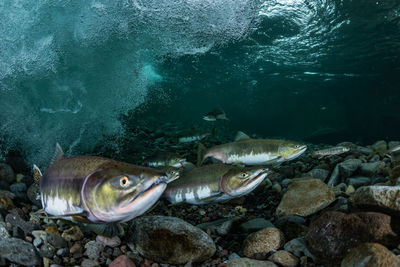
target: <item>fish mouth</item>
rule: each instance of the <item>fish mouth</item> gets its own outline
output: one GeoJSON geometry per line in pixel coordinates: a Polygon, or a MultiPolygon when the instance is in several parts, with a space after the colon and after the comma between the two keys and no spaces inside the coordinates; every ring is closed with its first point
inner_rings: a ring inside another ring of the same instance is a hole
{"type": "Polygon", "coordinates": [[[114,210],[114,214],[119,217],[117,221],[122,222],[126,222],[134,218],[143,214],[156,203],[166,189],[168,180],[167,176],[162,176],[153,178],[146,182],[144,188],[141,192],[137,194],[125,205],[114,210]]]}
{"type": "Polygon", "coordinates": [[[251,179],[246,182],[240,189],[236,191],[238,193],[234,196],[236,197],[239,197],[247,194],[254,190],[260,183],[264,180],[268,173],[268,168],[265,168],[258,170],[251,179]]]}
{"type": "Polygon", "coordinates": [[[144,183],[144,189],[133,197],[130,201],[130,202],[134,202],[137,199],[144,195],[151,193],[151,192],[156,190],[157,187],[165,185],[168,183],[168,177],[166,176],[162,176],[158,177],[155,177],[144,183]]]}
{"type": "Polygon", "coordinates": [[[288,160],[291,160],[296,158],[303,154],[307,149],[307,145],[302,145],[298,148],[297,152],[292,155],[288,157],[288,160]]]}

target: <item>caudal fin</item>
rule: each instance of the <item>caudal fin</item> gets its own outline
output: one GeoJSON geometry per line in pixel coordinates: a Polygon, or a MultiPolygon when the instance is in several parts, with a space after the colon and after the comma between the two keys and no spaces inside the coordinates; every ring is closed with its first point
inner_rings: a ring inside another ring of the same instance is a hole
{"type": "Polygon", "coordinates": [[[197,165],[198,167],[201,166],[204,160],[203,158],[205,154],[206,148],[203,144],[199,142],[198,144],[197,159],[197,165]]]}

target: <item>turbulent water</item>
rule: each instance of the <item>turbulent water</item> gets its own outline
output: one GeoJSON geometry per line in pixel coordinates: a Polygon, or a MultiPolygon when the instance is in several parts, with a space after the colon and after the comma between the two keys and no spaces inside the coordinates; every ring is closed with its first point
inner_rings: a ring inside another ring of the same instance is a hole
{"type": "Polygon", "coordinates": [[[398,137],[400,133],[398,109],[400,102],[400,3],[396,1],[372,1],[284,0],[266,1],[244,0],[156,0],[92,1],[18,0],[5,0],[0,2],[0,142],[3,157],[10,149],[19,148],[29,162],[46,163],[56,141],[60,142],[71,154],[84,153],[102,141],[103,136],[124,134],[120,117],[139,106],[143,111],[138,119],[156,118],[157,123],[179,122],[188,126],[201,123],[201,115],[216,107],[224,108],[230,120],[230,127],[265,136],[275,136],[321,142],[348,140],[366,142],[370,140],[398,137]]]}

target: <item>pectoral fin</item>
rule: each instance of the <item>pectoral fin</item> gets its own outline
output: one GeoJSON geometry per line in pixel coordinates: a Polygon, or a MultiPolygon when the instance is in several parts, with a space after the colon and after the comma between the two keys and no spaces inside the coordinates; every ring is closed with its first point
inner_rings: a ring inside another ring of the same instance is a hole
{"type": "Polygon", "coordinates": [[[278,161],[283,158],[281,156],[277,156],[279,157],[272,159],[265,162],[263,163],[266,165],[277,163],[277,161],[278,161]]]}
{"type": "Polygon", "coordinates": [[[124,229],[121,224],[117,223],[109,223],[105,224],[85,224],[86,228],[95,233],[99,235],[110,237],[119,236],[123,236],[125,233],[124,229]]]}

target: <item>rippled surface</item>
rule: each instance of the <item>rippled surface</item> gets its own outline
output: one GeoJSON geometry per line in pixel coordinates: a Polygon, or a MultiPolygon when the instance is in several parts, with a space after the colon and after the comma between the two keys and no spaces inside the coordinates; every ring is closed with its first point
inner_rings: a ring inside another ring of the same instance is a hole
{"type": "Polygon", "coordinates": [[[15,1],[8,0],[0,2],[0,125],[4,151],[17,145],[21,146],[29,161],[46,162],[55,142],[59,141],[73,154],[90,150],[107,134],[124,133],[119,117],[142,104],[147,103],[142,119],[148,116],[157,117],[158,123],[177,121],[190,125],[200,123],[202,114],[217,106],[224,108],[232,122],[230,127],[267,136],[277,136],[315,141],[335,141],[344,139],[358,141],[380,138],[392,138],[400,134],[398,108],[400,101],[399,85],[400,59],[400,4],[396,1],[309,1],[301,0],[257,1],[211,0],[203,1],[90,1],[80,4],[70,1],[15,1]]]}

